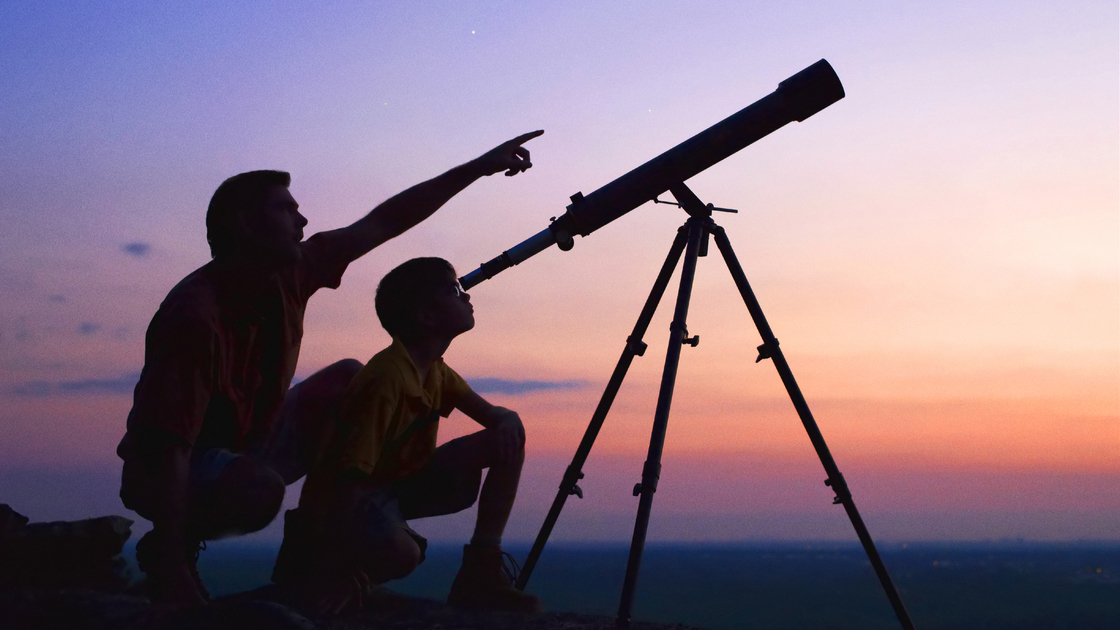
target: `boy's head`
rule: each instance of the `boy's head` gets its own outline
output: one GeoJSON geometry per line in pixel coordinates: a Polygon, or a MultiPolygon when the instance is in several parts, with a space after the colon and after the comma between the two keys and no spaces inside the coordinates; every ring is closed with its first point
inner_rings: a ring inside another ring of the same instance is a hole
{"type": "Polygon", "coordinates": [[[375,308],[382,325],[391,335],[406,343],[434,336],[446,336],[448,340],[474,327],[473,308],[470,304],[468,295],[459,286],[454,268],[445,259],[430,257],[409,260],[390,271],[379,283],[375,299],[375,308]]]}

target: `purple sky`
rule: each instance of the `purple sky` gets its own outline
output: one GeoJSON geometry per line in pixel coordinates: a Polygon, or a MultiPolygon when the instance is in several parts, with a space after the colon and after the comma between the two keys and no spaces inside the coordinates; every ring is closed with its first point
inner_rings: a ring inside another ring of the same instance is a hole
{"type": "MultiPolygon", "coordinates": [[[[208,259],[202,216],[215,186],[232,173],[259,168],[288,169],[311,232],[345,225],[387,197],[529,129],[547,130],[529,144],[535,167],[522,177],[481,180],[426,223],[353,264],[340,290],[316,295],[309,310],[299,376],[346,356],[365,360],[389,341],[372,316],[372,291],[387,269],[414,255],[441,255],[465,272],[543,228],[577,190],[587,194],[772,91],[780,81],[823,57],[837,70],[848,96],[805,122],[788,126],[689,181],[701,199],[742,212],[716,218],[724,225],[873,533],[892,539],[989,538],[1117,538],[1120,501],[1120,14],[1115,2],[770,3],[694,2],[371,4],[238,3],[231,5],[9,2],[0,8],[0,303],[0,498],[36,520],[118,512],[115,456],[150,317],[171,285],[208,259]]],[[[669,206],[645,205],[561,253],[554,248],[471,291],[480,324],[450,349],[448,362],[526,418],[531,461],[513,529],[530,538],[580,437],[683,215],[669,206]]],[[[704,342],[684,352],[651,536],[666,538],[852,537],[822,481],[823,475],[771,366],[752,363],[758,339],[723,267],[715,256],[701,261],[688,329],[704,342]]],[[[650,352],[636,363],[588,465],[588,499],[567,510],[558,533],[572,539],[625,537],[653,410],[670,311],[667,300],[647,334],[650,352]]],[[[472,429],[453,417],[444,429],[448,438],[472,429]]],[[[463,525],[430,525],[435,535],[455,536],[463,525]]]]}

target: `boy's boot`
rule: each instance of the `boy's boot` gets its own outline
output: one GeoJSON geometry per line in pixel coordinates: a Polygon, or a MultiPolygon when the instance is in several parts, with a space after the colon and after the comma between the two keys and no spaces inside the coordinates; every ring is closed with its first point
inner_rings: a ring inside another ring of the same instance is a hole
{"type": "Polygon", "coordinates": [[[284,532],[281,546],[273,569],[272,578],[273,583],[283,586],[288,586],[296,582],[299,578],[310,574],[312,562],[309,552],[312,544],[313,525],[300,509],[296,509],[285,511],[284,520],[284,532]]]}
{"type": "Polygon", "coordinates": [[[537,596],[522,592],[513,587],[513,581],[516,577],[516,561],[497,546],[478,546],[469,544],[464,547],[463,563],[452,586],[447,602],[453,606],[522,612],[540,612],[542,608],[541,600],[537,596]],[[506,567],[504,562],[507,557],[513,565],[513,570],[506,567]]]}

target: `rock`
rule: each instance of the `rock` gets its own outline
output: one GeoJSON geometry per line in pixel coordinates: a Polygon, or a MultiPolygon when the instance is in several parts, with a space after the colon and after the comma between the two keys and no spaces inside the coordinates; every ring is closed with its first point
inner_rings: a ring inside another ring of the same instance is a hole
{"type": "MultiPolygon", "coordinates": [[[[439,602],[400,595],[388,589],[378,589],[361,612],[334,618],[310,618],[287,605],[273,586],[220,598],[208,606],[190,609],[170,609],[152,605],[146,598],[125,591],[128,583],[124,561],[119,555],[131,532],[131,521],[117,515],[71,522],[32,523],[6,505],[0,504],[0,627],[4,630],[236,630],[365,630],[382,629],[415,630],[605,630],[614,628],[614,619],[569,613],[516,614],[456,609],[439,602]]],[[[681,626],[634,622],[633,630],[688,630],[681,626]]]]}
{"type": "Polygon", "coordinates": [[[9,533],[15,533],[22,529],[28,522],[28,518],[16,512],[6,504],[0,504],[0,540],[9,533]]]}
{"type": "Polygon", "coordinates": [[[25,588],[30,587],[50,589],[81,588],[116,591],[123,590],[128,584],[127,565],[120,554],[131,533],[131,520],[118,516],[108,516],[78,521],[65,521],[28,524],[28,519],[5,505],[0,505],[0,589],[25,588]]]}
{"type": "Polygon", "coordinates": [[[146,611],[152,607],[146,598],[120,593],[109,593],[84,589],[13,589],[0,591],[0,628],[11,630],[125,630],[146,611]]]}

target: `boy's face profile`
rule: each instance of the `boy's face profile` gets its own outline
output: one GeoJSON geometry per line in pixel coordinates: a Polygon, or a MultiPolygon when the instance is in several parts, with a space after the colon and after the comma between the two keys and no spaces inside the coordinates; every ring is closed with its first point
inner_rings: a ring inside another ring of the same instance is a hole
{"type": "Polygon", "coordinates": [[[461,287],[453,275],[448,281],[445,286],[438,290],[420,314],[422,322],[428,330],[429,334],[446,338],[450,340],[456,336],[472,329],[475,323],[473,307],[470,303],[470,297],[461,287]]]}

